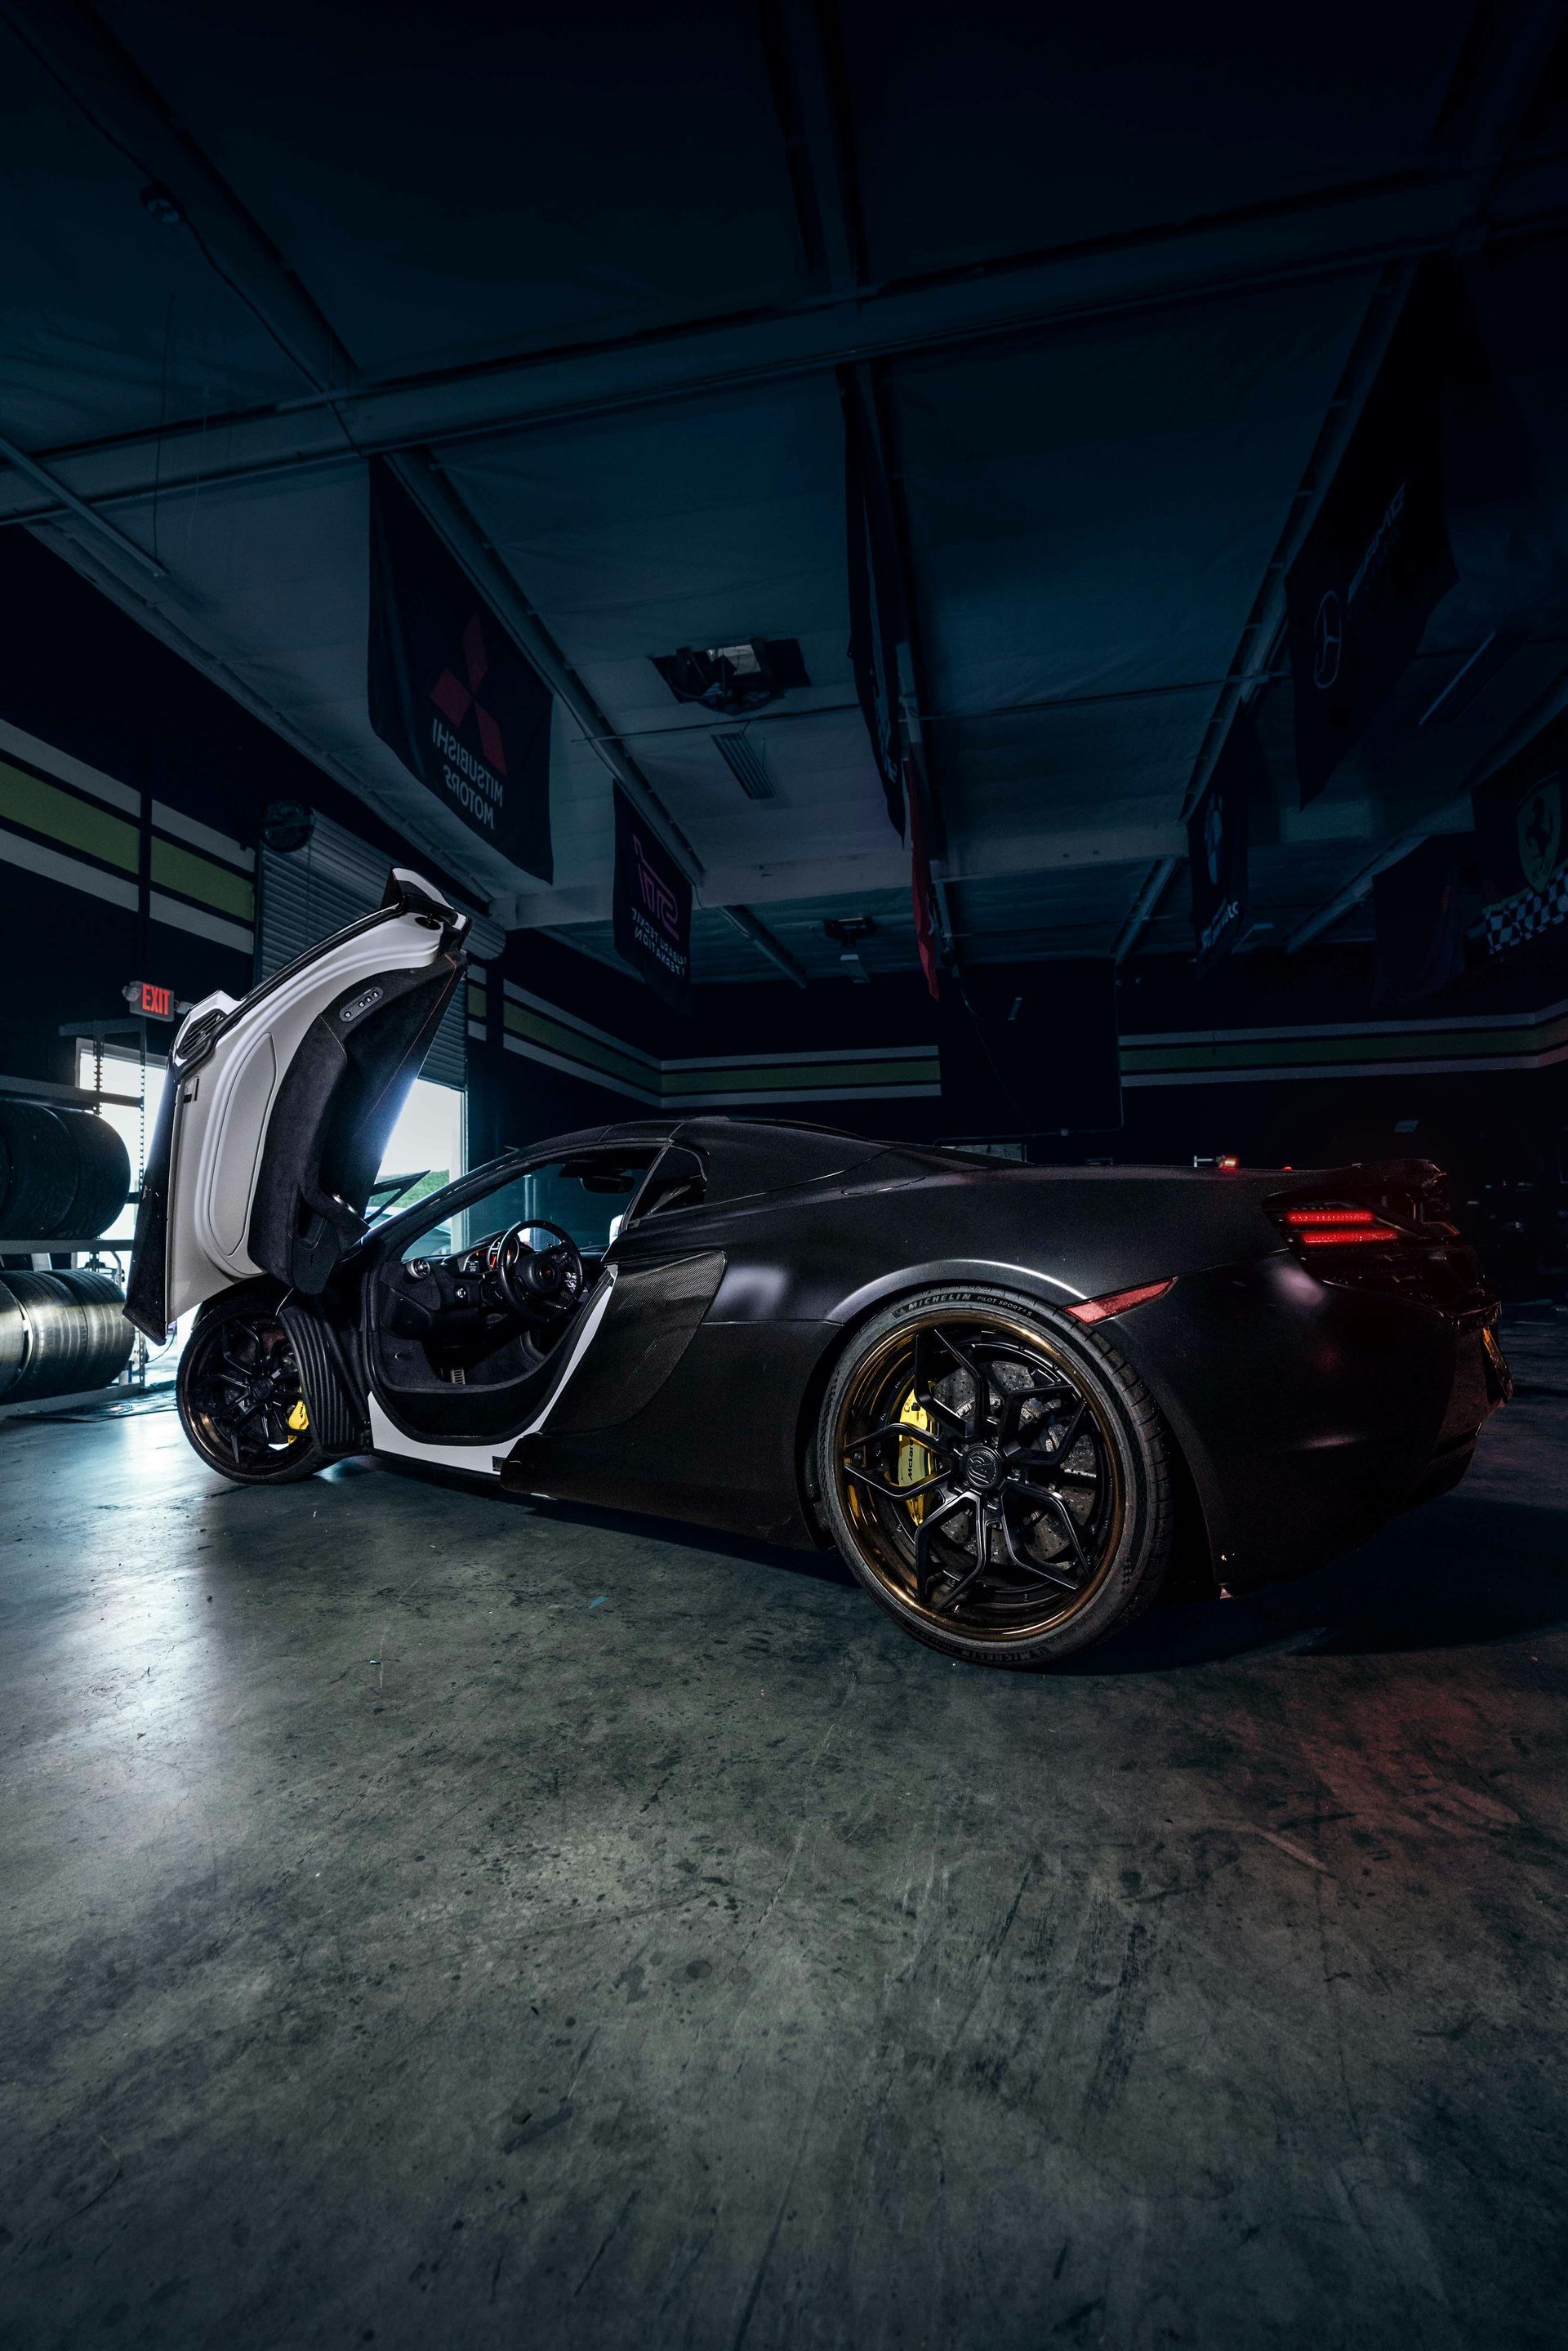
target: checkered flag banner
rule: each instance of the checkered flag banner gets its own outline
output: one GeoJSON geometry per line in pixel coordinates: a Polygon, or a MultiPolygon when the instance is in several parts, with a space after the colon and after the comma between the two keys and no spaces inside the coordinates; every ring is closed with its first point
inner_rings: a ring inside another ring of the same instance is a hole
{"type": "Polygon", "coordinates": [[[1482,924],[1488,951],[1494,955],[1521,945],[1568,918],[1568,865],[1563,865],[1539,889],[1526,889],[1482,909],[1482,924]]]}

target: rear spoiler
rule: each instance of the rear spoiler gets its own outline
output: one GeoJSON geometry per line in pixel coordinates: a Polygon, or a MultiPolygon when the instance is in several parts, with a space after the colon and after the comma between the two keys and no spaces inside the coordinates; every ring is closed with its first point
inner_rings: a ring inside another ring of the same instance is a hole
{"type": "Polygon", "coordinates": [[[1448,1227],[1448,1198],[1447,1173],[1434,1162],[1423,1159],[1402,1159],[1292,1172],[1294,1181],[1267,1194],[1263,1205],[1270,1214],[1332,1200],[1375,1209],[1391,1220],[1404,1226],[1448,1227]]]}

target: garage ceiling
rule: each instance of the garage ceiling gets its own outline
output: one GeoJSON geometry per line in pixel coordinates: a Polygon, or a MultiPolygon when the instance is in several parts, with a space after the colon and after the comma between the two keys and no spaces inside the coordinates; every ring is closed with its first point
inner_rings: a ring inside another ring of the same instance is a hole
{"type": "Polygon", "coordinates": [[[1056,12],[780,0],[545,14],[274,5],[246,18],[182,0],[0,0],[4,143],[0,524],[28,527],[469,882],[503,922],[544,926],[608,956],[613,772],[687,845],[697,878],[696,977],[722,981],[843,972],[825,918],[867,913],[866,969],[914,967],[906,853],[889,827],[848,669],[840,368],[875,370],[912,591],[920,711],[943,826],[944,917],[962,959],[1188,949],[1182,826],[1239,689],[1259,694],[1277,805],[1257,812],[1254,943],[1281,944],[1335,909],[1338,936],[1365,921],[1355,881],[1401,839],[1461,825],[1466,787],[1551,706],[1568,655],[1561,239],[1568,231],[1568,87],[1559,8],[1430,0],[1420,26],[1339,0],[1306,11],[1056,12]],[[1321,802],[1298,812],[1277,637],[1279,570],[1328,481],[1420,255],[1458,250],[1470,262],[1491,350],[1536,468],[1529,543],[1478,478],[1449,485],[1461,585],[1438,607],[1406,684],[1321,802]],[[551,752],[557,880],[549,889],[485,848],[417,786],[371,731],[365,709],[366,453],[384,449],[559,686],[551,752]],[[756,635],[798,638],[810,681],[746,723],[773,796],[747,798],[712,740],[727,721],[672,699],[651,656],[756,635]],[[1510,655],[1464,706],[1420,722],[1464,663],[1496,632],[1510,655]]]}

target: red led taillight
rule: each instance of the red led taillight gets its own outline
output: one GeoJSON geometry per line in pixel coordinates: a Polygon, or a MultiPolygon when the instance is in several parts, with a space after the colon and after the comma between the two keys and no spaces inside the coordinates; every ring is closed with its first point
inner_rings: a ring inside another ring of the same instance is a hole
{"type": "Polygon", "coordinates": [[[1137,1306],[1160,1297],[1174,1285],[1172,1278],[1083,1301],[1066,1309],[1068,1315],[1084,1324],[1093,1324],[1103,1319],[1121,1314],[1137,1306]]]}
{"type": "Polygon", "coordinates": [[[1397,1229],[1378,1217],[1370,1208],[1332,1206],[1313,1206],[1286,1210],[1284,1220],[1293,1238],[1304,1247],[1341,1247],[1396,1241],[1400,1238],[1397,1229]]]}

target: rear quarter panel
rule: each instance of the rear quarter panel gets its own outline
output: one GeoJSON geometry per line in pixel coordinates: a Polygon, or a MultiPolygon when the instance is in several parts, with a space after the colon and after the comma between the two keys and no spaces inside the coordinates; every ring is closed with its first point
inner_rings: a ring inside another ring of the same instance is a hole
{"type": "MultiPolygon", "coordinates": [[[[1257,1191],[1175,1171],[978,1169],[933,1176],[890,1155],[867,1180],[818,1184],[730,1205],[678,1211],[632,1228],[613,1252],[624,1271],[720,1250],[726,1266],[706,1316],[657,1394],[634,1416],[601,1432],[548,1432],[537,1456],[544,1489],[737,1529],[777,1541],[814,1542],[800,1493],[800,1432],[825,1369],[854,1325],[883,1303],[937,1279],[1002,1285],[1060,1308],[1084,1297],[1280,1248],[1277,1235],[1259,1207],[1257,1191]]],[[[1201,1492],[1213,1481],[1194,1464],[1201,1492]]]]}

